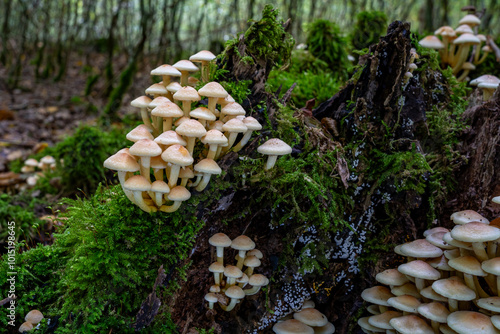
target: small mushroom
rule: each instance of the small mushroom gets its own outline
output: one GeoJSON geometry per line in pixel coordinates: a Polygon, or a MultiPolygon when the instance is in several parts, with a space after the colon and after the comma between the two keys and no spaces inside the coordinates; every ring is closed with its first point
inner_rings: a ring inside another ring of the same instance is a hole
{"type": "Polygon", "coordinates": [[[189,58],[190,61],[195,62],[201,62],[202,67],[201,70],[201,74],[202,80],[207,83],[210,77],[209,68],[209,63],[217,57],[211,52],[207,50],[203,50],[193,55],[189,58]]]}
{"type": "Polygon", "coordinates": [[[181,186],[177,186],[172,189],[171,189],[169,195],[168,193],[168,198],[169,200],[174,202],[172,205],[168,206],[164,205],[160,207],[160,211],[165,212],[175,212],[180,206],[183,201],[187,201],[191,196],[191,194],[185,187],[181,186]]]}
{"type": "Polygon", "coordinates": [[[152,130],[153,129],[149,115],[148,111],[148,107],[151,101],[152,100],[148,97],[146,96],[142,96],[135,99],[130,104],[134,107],[140,108],[141,113],[141,117],[145,126],[152,130]]]}
{"type": "Polygon", "coordinates": [[[213,159],[203,159],[198,163],[194,166],[194,170],[198,172],[203,173],[203,177],[200,183],[197,185],[196,190],[200,192],[204,190],[208,184],[212,175],[219,175],[223,172],[222,171],[221,169],[213,159]]]}
{"type": "Polygon", "coordinates": [[[222,305],[220,306],[223,310],[228,312],[232,310],[236,305],[239,301],[245,297],[245,294],[241,288],[235,285],[234,285],[230,287],[225,291],[225,295],[231,299],[230,304],[226,306],[222,305]]]}
{"type": "Polygon", "coordinates": [[[182,107],[184,114],[185,117],[189,117],[190,112],[191,110],[191,105],[192,103],[200,100],[201,98],[198,92],[193,88],[189,86],[185,86],[178,90],[173,96],[174,99],[182,102],[182,107]]]}
{"type": "Polygon", "coordinates": [[[216,249],[217,262],[223,264],[224,252],[224,248],[230,246],[232,241],[231,240],[226,234],[222,233],[215,233],[209,240],[209,244],[217,248],[216,249]]]}
{"type": "Polygon", "coordinates": [[[204,96],[208,98],[208,103],[207,107],[211,112],[215,114],[215,109],[217,102],[218,99],[227,97],[228,93],[227,92],[219,83],[215,82],[210,82],[206,84],[206,85],[199,89],[198,93],[202,96],[204,96]]]}
{"type": "Polygon", "coordinates": [[[188,60],[181,60],[172,65],[172,66],[181,72],[181,76],[180,83],[181,86],[187,86],[188,82],[189,71],[190,72],[195,72],[199,70],[198,67],[188,60]]]}
{"type": "Polygon", "coordinates": [[[288,154],[292,152],[292,150],[290,146],[281,140],[276,138],[274,138],[269,140],[262,145],[257,148],[257,151],[262,154],[269,156],[266,164],[265,169],[268,170],[272,168],[275,164],[278,156],[288,154]]]}
{"type": "Polygon", "coordinates": [[[138,205],[143,211],[148,212],[153,212],[157,209],[151,207],[146,204],[142,195],[143,192],[151,191],[151,183],[144,177],[140,175],[134,175],[127,180],[124,184],[124,188],[133,192],[134,199],[134,203],[138,205]]]}
{"type": "Polygon", "coordinates": [[[269,282],[268,278],[263,275],[259,274],[255,274],[251,276],[250,276],[248,284],[252,286],[252,288],[245,290],[244,291],[246,295],[253,295],[257,293],[260,289],[260,288],[269,284],[269,282]]]}
{"type": "Polygon", "coordinates": [[[214,305],[218,300],[216,295],[213,293],[207,293],[204,298],[209,304],[209,309],[213,309],[214,305]]]}

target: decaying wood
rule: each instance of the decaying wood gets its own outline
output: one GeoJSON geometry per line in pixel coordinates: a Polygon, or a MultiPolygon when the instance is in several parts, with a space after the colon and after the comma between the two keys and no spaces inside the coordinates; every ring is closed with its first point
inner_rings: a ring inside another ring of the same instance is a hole
{"type": "Polygon", "coordinates": [[[153,320],[157,313],[161,305],[161,302],[156,293],[157,287],[162,285],[164,280],[167,276],[163,267],[163,265],[161,265],[158,271],[158,275],[156,279],[154,284],[152,293],[147,296],[146,300],[142,304],[138,313],[136,316],[136,321],[133,328],[137,331],[139,331],[150,324],[153,320]]]}

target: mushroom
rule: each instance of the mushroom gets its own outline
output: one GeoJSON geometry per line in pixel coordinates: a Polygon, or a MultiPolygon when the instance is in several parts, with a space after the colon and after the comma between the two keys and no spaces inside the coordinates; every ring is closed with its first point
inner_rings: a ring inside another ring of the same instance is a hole
{"type": "Polygon", "coordinates": [[[49,171],[52,164],[55,163],[55,159],[52,156],[48,155],[46,156],[45,156],[40,160],[41,166],[41,168],[44,173],[49,171]]]}
{"type": "Polygon", "coordinates": [[[220,286],[221,284],[221,274],[222,276],[225,270],[224,266],[222,262],[214,262],[209,266],[208,270],[214,274],[214,280],[216,285],[220,286]]]}
{"type": "Polygon", "coordinates": [[[421,260],[417,260],[402,264],[397,268],[400,272],[415,279],[415,285],[420,292],[425,286],[425,280],[435,280],[439,279],[441,275],[440,272],[433,268],[427,263],[421,260]]]}
{"type": "Polygon", "coordinates": [[[223,264],[224,253],[224,249],[225,247],[229,247],[231,244],[231,240],[226,234],[222,233],[215,233],[209,240],[209,244],[217,248],[216,249],[217,262],[223,264]]]}
{"type": "Polygon", "coordinates": [[[447,324],[447,318],[450,313],[448,309],[442,304],[438,302],[432,302],[430,303],[421,304],[417,309],[418,313],[427,319],[431,320],[431,325],[435,333],[439,334],[439,324],[442,323],[447,324]]]}
{"type": "Polygon", "coordinates": [[[142,195],[143,192],[151,190],[151,184],[144,176],[138,175],[134,175],[127,180],[124,184],[124,188],[133,192],[134,202],[136,204],[145,212],[152,212],[156,211],[156,208],[152,208],[146,204],[142,195]]]}
{"type": "Polygon", "coordinates": [[[166,88],[161,84],[153,84],[145,90],[145,92],[147,95],[151,95],[155,98],[159,97],[160,96],[166,96],[168,92],[166,88]]]}
{"type": "Polygon", "coordinates": [[[217,57],[211,52],[207,50],[203,50],[193,55],[189,58],[190,61],[195,62],[201,62],[202,67],[201,70],[201,74],[202,80],[207,83],[210,77],[209,68],[209,63],[217,57]]]}
{"type": "Polygon", "coordinates": [[[201,98],[198,92],[194,88],[189,86],[185,86],[178,90],[173,96],[174,100],[182,101],[182,105],[184,114],[184,116],[189,117],[189,116],[191,109],[191,105],[192,103],[200,100],[201,98]]]}
{"type": "Polygon", "coordinates": [[[184,167],[180,169],[178,178],[182,179],[180,185],[186,187],[187,184],[189,179],[194,178],[195,175],[194,174],[193,170],[189,167],[184,167]]]}
{"type": "Polygon", "coordinates": [[[246,295],[253,295],[257,293],[259,293],[258,292],[262,286],[265,286],[269,284],[269,282],[268,278],[263,275],[259,274],[255,274],[249,277],[249,279],[248,284],[252,286],[252,288],[245,290],[244,291],[246,295]]]}
{"type": "Polygon", "coordinates": [[[152,130],[153,129],[150,118],[148,113],[148,109],[147,109],[151,100],[148,96],[142,96],[135,99],[130,104],[134,107],[140,108],[141,113],[141,117],[145,126],[152,130]]]}
{"type": "Polygon", "coordinates": [[[433,329],[422,319],[415,315],[405,315],[407,316],[398,317],[394,318],[389,321],[390,325],[399,333],[404,334],[434,334],[433,329]]]}
{"type": "Polygon", "coordinates": [[[132,192],[125,189],[125,183],[127,179],[126,177],[127,173],[133,173],[140,170],[140,167],[136,160],[130,155],[126,153],[117,153],[104,161],[103,166],[109,169],[118,171],[118,178],[121,186],[129,200],[135,203],[134,197],[132,192]]]}
{"type": "Polygon", "coordinates": [[[224,276],[227,277],[226,284],[228,286],[232,286],[236,284],[236,279],[242,276],[244,274],[243,273],[240,268],[239,268],[235,266],[229,265],[224,268],[224,276]]]}
{"type": "Polygon", "coordinates": [[[193,154],[196,138],[200,138],[204,136],[207,132],[204,126],[198,121],[194,119],[188,119],[178,126],[175,130],[178,134],[184,136],[187,142],[187,149],[190,155],[194,155],[193,154]]]}
{"type": "Polygon", "coordinates": [[[35,309],[28,312],[25,317],[25,321],[30,323],[33,325],[37,325],[44,317],[42,313],[38,310],[35,309]]]}
{"type": "Polygon", "coordinates": [[[225,137],[223,133],[220,131],[216,129],[212,129],[208,131],[207,131],[205,135],[201,138],[201,142],[204,144],[209,145],[209,148],[207,156],[208,159],[215,159],[218,147],[222,146],[223,145],[227,145],[228,141],[227,137],[225,137]]]}
{"type": "Polygon", "coordinates": [[[209,304],[209,309],[213,309],[214,305],[218,300],[216,295],[213,293],[207,293],[204,298],[209,304]]]}
{"type": "Polygon", "coordinates": [[[189,115],[194,118],[198,120],[206,129],[207,126],[207,121],[211,122],[216,120],[216,117],[208,108],[204,107],[199,107],[195,109],[191,111],[190,111],[189,115]]]}
{"type": "Polygon", "coordinates": [[[27,322],[22,323],[18,330],[21,333],[23,333],[27,331],[31,331],[33,329],[33,325],[29,322],[25,321],[27,322]]]}
{"type": "Polygon", "coordinates": [[[223,120],[226,115],[231,117],[229,118],[233,118],[237,116],[245,116],[246,112],[242,106],[239,103],[233,102],[225,105],[221,110],[219,117],[220,120],[223,120]]]}
{"type": "Polygon", "coordinates": [[[447,319],[448,326],[459,333],[499,333],[499,330],[494,327],[491,321],[489,316],[482,314],[478,312],[470,311],[458,311],[450,314],[447,319]]]}
{"type": "Polygon", "coordinates": [[[168,198],[169,200],[174,202],[173,204],[169,206],[163,205],[160,207],[160,211],[165,212],[175,212],[180,206],[183,201],[187,201],[191,196],[191,194],[185,187],[181,186],[175,186],[175,187],[171,189],[169,195],[168,193],[168,198]]]}
{"type": "Polygon", "coordinates": [[[244,261],[244,266],[248,267],[247,268],[245,271],[245,274],[249,276],[250,276],[253,274],[254,268],[255,268],[261,265],[261,262],[257,257],[253,256],[247,256],[244,261]]]}
{"type": "Polygon", "coordinates": [[[126,139],[131,141],[135,143],[141,139],[146,139],[153,140],[154,138],[151,132],[150,128],[143,124],[141,124],[126,134],[126,139]]]}
{"type": "Polygon", "coordinates": [[[486,252],[484,242],[493,241],[500,238],[500,229],[483,223],[476,222],[472,222],[467,224],[461,225],[457,225],[452,229],[451,233],[451,237],[456,240],[464,242],[471,242],[475,254],[480,261],[484,261],[488,260],[488,256],[486,252]]]}
{"type": "Polygon", "coordinates": [[[189,71],[190,72],[195,72],[199,70],[191,61],[187,60],[181,60],[172,65],[172,66],[181,72],[181,76],[180,83],[181,86],[187,86],[188,82],[189,71]]]}
{"type": "Polygon", "coordinates": [[[438,280],[432,283],[432,289],[438,294],[444,297],[448,298],[448,304],[450,312],[454,312],[458,310],[458,301],[470,301],[476,298],[476,293],[465,285],[462,280],[457,276],[451,276],[453,277],[438,280]]]}
{"type": "MultiPolygon", "coordinates": [[[[156,107],[151,111],[151,115],[155,116],[159,118],[163,118],[163,131],[160,131],[161,133],[172,129],[172,122],[173,118],[183,117],[184,113],[175,103],[171,102],[166,102],[156,107]]],[[[162,127],[158,126],[159,130],[162,127]]]]}
{"type": "Polygon", "coordinates": [[[244,125],[247,127],[247,131],[243,134],[243,137],[238,144],[233,147],[233,152],[237,152],[243,148],[248,142],[251,136],[253,131],[258,131],[262,129],[262,125],[254,118],[250,116],[249,117],[245,117],[243,120],[244,125]]]}
{"type": "Polygon", "coordinates": [[[222,171],[221,169],[213,159],[203,159],[198,163],[194,166],[194,170],[198,172],[203,173],[203,177],[200,183],[197,185],[196,190],[200,192],[204,190],[208,184],[209,180],[210,182],[211,175],[219,175],[223,172],[222,171]]]}
{"type": "Polygon", "coordinates": [[[148,139],[140,139],[131,146],[129,150],[130,154],[140,157],[140,167],[141,175],[145,177],[150,182],[150,163],[151,157],[158,156],[162,153],[162,150],[157,143],[152,140],[148,139]]]}
{"type": "Polygon", "coordinates": [[[180,145],[172,145],[165,150],[161,155],[163,160],[172,164],[168,178],[169,182],[168,183],[169,187],[172,188],[176,186],[179,173],[180,167],[188,166],[192,164],[194,160],[187,150],[187,149],[180,145]]]}
{"type": "Polygon", "coordinates": [[[380,314],[374,315],[368,318],[368,323],[377,328],[383,329],[388,331],[393,329],[393,327],[389,323],[391,319],[403,316],[403,314],[402,313],[397,311],[390,310],[380,314]]]}
{"type": "Polygon", "coordinates": [[[484,101],[488,101],[493,95],[495,91],[499,86],[500,82],[486,81],[484,81],[478,84],[478,88],[481,88],[483,93],[483,99],[484,101]]]}
{"type": "Polygon", "coordinates": [[[176,132],[172,130],[171,130],[164,132],[160,135],[154,139],[155,142],[166,147],[167,148],[172,145],[177,145],[186,146],[187,142],[176,132]]]}
{"type": "Polygon", "coordinates": [[[457,271],[463,273],[464,277],[465,284],[478,295],[482,298],[490,296],[486,294],[480,285],[477,277],[479,276],[484,277],[488,274],[481,268],[481,264],[475,257],[471,256],[463,256],[461,257],[455,258],[448,261],[448,265],[457,271]]]}
{"type": "Polygon", "coordinates": [[[198,93],[202,96],[204,96],[208,98],[208,103],[207,107],[211,112],[215,114],[215,109],[217,102],[218,99],[227,97],[228,95],[227,91],[218,83],[216,82],[210,82],[198,90],[198,93]]]}
{"type": "Polygon", "coordinates": [[[228,137],[228,146],[224,148],[223,152],[227,152],[233,145],[239,133],[243,133],[247,131],[247,127],[246,126],[241,120],[235,119],[230,119],[229,121],[225,123],[222,127],[224,131],[226,136],[228,137]]]}
{"type": "MultiPolygon", "coordinates": [[[[453,69],[453,74],[457,74],[460,70],[465,62],[471,45],[480,44],[480,40],[472,34],[468,33],[464,33],[453,41],[453,45],[460,45],[455,56],[454,55],[455,63],[453,69]]],[[[458,32],[458,28],[456,31],[458,32]]]]}
{"type": "Polygon", "coordinates": [[[235,285],[232,286],[231,286],[225,291],[225,295],[230,298],[231,298],[230,304],[228,306],[220,305],[223,310],[228,312],[232,310],[239,301],[245,297],[245,294],[241,288],[235,285]]]}
{"type": "Polygon", "coordinates": [[[234,239],[231,244],[231,248],[238,250],[238,259],[237,264],[236,266],[241,269],[246,255],[246,252],[250,250],[255,248],[255,243],[248,237],[244,235],[241,235],[234,239]]]}
{"type": "Polygon", "coordinates": [[[257,148],[257,151],[262,154],[269,156],[265,167],[265,171],[271,169],[275,164],[278,156],[288,154],[292,152],[292,150],[290,146],[281,140],[276,138],[274,138],[269,140],[262,145],[257,148]]]}
{"type": "Polygon", "coordinates": [[[409,295],[400,295],[402,296],[398,296],[390,298],[387,301],[389,305],[398,310],[405,312],[402,314],[406,315],[409,313],[417,313],[417,309],[421,304],[420,300],[413,296],[409,295]]]}
{"type": "Polygon", "coordinates": [[[151,190],[154,194],[154,197],[152,197],[157,207],[161,207],[163,203],[163,198],[164,194],[170,193],[170,189],[167,184],[162,180],[157,180],[151,184],[151,190]]]}
{"type": "Polygon", "coordinates": [[[320,327],[326,325],[328,322],[328,320],[324,314],[313,308],[307,308],[293,314],[294,319],[298,320],[307,325],[313,327],[320,327]]]}
{"type": "Polygon", "coordinates": [[[273,329],[274,333],[279,334],[289,334],[293,333],[308,334],[314,334],[315,332],[313,328],[295,319],[289,319],[284,321],[278,322],[273,326],[273,329]]]}
{"type": "MultiPolygon", "coordinates": [[[[170,65],[165,64],[158,67],[151,71],[151,75],[155,75],[162,76],[162,85],[166,88],[171,82],[171,77],[179,77],[181,76],[181,72],[174,67],[170,65]]],[[[167,96],[168,98],[172,98],[172,94],[169,92],[167,92],[167,96]]]]}

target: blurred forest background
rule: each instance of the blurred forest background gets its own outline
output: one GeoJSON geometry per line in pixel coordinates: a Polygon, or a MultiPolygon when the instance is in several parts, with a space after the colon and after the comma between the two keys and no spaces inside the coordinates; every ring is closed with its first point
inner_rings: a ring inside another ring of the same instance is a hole
{"type": "MultiPolygon", "coordinates": [[[[117,109],[124,93],[132,83],[135,72],[165,63],[171,63],[206,48],[217,54],[223,49],[224,42],[232,38],[248,27],[252,18],[257,19],[266,2],[258,0],[199,0],[195,1],[175,0],[5,0],[0,3],[0,89],[10,93],[17,88],[29,90],[34,80],[51,79],[57,82],[65,79],[67,75],[81,77],[75,84],[82,95],[113,99],[107,109],[117,109]],[[115,94],[110,93],[116,88],[115,94]]],[[[412,30],[422,33],[432,32],[441,25],[455,25],[463,14],[461,7],[468,5],[476,6],[482,18],[481,33],[497,36],[500,31],[500,16],[493,13],[500,13],[500,3],[496,0],[473,1],[425,0],[392,1],[378,0],[318,1],[286,0],[274,4],[284,18],[290,18],[290,31],[298,44],[306,42],[308,28],[314,20],[325,19],[335,23],[340,29],[340,34],[346,38],[355,32],[355,21],[364,21],[358,15],[364,11],[380,11],[386,14],[388,23],[394,20],[411,21],[412,30]]]]}

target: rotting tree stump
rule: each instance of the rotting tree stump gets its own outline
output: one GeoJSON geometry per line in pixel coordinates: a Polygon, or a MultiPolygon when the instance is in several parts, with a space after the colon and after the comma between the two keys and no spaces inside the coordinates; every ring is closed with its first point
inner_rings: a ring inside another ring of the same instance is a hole
{"type": "MultiPolygon", "coordinates": [[[[303,109],[295,114],[306,130],[301,135],[303,139],[307,136],[321,152],[346,147],[353,142],[358,142],[359,151],[343,150],[332,170],[342,178],[344,188],[351,189],[354,206],[343,218],[350,226],[329,234],[329,246],[333,251],[328,266],[321,275],[317,273],[301,275],[296,274],[297,265],[292,261],[281,266],[284,235],[290,235],[299,240],[297,229],[287,226],[271,228],[272,205],[264,202],[251,208],[250,213],[227,225],[226,219],[238,215],[240,204],[250,202],[263,190],[251,185],[236,190],[228,189],[216,203],[209,207],[198,206],[197,216],[205,224],[188,259],[184,263],[192,262],[186,281],[173,296],[162,299],[162,307],[170,312],[181,333],[197,333],[196,328],[213,328],[216,333],[272,333],[271,329],[279,315],[284,316],[300,306],[304,299],[311,298],[337,329],[336,333],[361,333],[360,329],[352,321],[362,306],[361,291],[376,284],[374,277],[377,273],[389,267],[393,268],[404,261],[391,251],[384,251],[368,242],[375,240],[380,244],[397,244],[420,237],[429,224],[427,214],[431,209],[428,192],[420,193],[411,189],[396,191],[394,183],[397,179],[389,176],[380,184],[363,163],[352,165],[358,154],[372,156],[371,152],[378,151],[388,155],[409,152],[423,157],[434,149],[427,130],[427,113],[435,105],[447,103],[451,93],[441,72],[426,68],[405,83],[405,75],[409,66],[411,43],[409,23],[395,22],[390,25],[387,35],[362,58],[357,80],[352,80],[337,94],[314,110],[303,109]],[[265,256],[257,272],[273,278],[267,296],[262,292],[253,296],[248,296],[229,314],[216,307],[211,312],[205,305],[203,297],[212,283],[212,276],[206,268],[216,259],[207,241],[214,233],[224,232],[232,239],[241,234],[251,237],[265,256]],[[357,260],[368,252],[378,255],[378,259],[361,269],[357,260]]],[[[498,114],[492,114],[499,107],[500,99],[497,91],[496,100],[469,109],[465,116],[471,127],[463,136],[462,153],[468,151],[469,164],[458,164],[454,174],[459,184],[456,200],[446,203],[443,198],[434,208],[443,215],[437,221],[443,225],[449,224],[449,210],[477,209],[479,203],[482,210],[492,214],[500,210],[484,204],[485,200],[499,193],[497,169],[499,158],[496,152],[499,136],[498,114]]],[[[227,173],[226,178],[231,178],[231,167],[238,165],[238,154],[230,153],[221,160],[221,167],[227,173]]],[[[239,154],[248,156],[257,146],[257,138],[239,154]]],[[[304,146],[298,142],[294,154],[298,154],[304,146]]],[[[241,73],[252,73],[252,69],[245,68],[241,73]]],[[[256,93],[261,98],[263,93],[259,89],[256,93]]]]}

